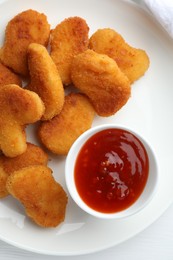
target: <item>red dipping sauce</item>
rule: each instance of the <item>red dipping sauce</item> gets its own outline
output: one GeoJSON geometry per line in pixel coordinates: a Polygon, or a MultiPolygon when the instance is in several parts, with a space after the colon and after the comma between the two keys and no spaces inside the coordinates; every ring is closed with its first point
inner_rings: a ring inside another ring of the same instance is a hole
{"type": "Polygon", "coordinates": [[[144,146],[138,138],[128,131],[120,129],[106,129],[95,134],[87,140],[81,149],[76,160],[74,177],[77,190],[83,201],[91,208],[99,212],[106,213],[113,213],[121,211],[132,205],[138,198],[144,189],[147,181],[149,169],[149,161],[147,153],[144,146]]]}

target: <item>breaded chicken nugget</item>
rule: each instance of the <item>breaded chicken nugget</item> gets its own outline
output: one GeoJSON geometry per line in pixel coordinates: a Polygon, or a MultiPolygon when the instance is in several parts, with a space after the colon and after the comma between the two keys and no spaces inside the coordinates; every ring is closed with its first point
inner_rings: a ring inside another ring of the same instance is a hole
{"type": "Polygon", "coordinates": [[[51,33],[51,43],[50,41],[51,49],[51,56],[55,63],[57,67],[61,77],[63,84],[68,85],[71,83],[70,70],[71,62],[74,56],[84,51],[88,48],[88,34],[89,28],[85,20],[79,17],[71,17],[67,19],[66,19],[56,26],[56,27],[51,33]]]}
{"type": "Polygon", "coordinates": [[[39,44],[33,43],[28,46],[28,63],[31,80],[30,84],[27,88],[35,92],[39,95],[43,102],[45,106],[45,111],[42,120],[48,120],[52,119],[55,115],[59,114],[62,109],[64,102],[64,90],[62,82],[55,64],[44,46],[39,44]]]}
{"type": "Polygon", "coordinates": [[[65,97],[65,101],[64,106],[60,114],[49,121],[43,122],[39,128],[38,133],[40,139],[47,149],[51,151],[56,154],[62,155],[66,155],[74,141],[84,132],[91,127],[94,117],[95,112],[87,97],[82,94],[76,93],[72,93],[65,97]]]}
{"type": "Polygon", "coordinates": [[[100,29],[93,34],[90,39],[89,46],[90,48],[96,52],[103,54],[105,54],[114,59],[117,63],[119,67],[125,74],[129,79],[131,83],[143,76],[146,71],[148,68],[150,63],[149,58],[147,54],[144,50],[135,48],[131,46],[126,42],[125,41],[122,36],[112,29],[107,28],[105,29],[100,29]]]}
{"type": "Polygon", "coordinates": [[[27,147],[26,151],[22,154],[14,158],[9,158],[3,155],[0,155],[0,198],[4,197],[8,195],[8,192],[6,188],[6,181],[10,174],[17,170],[19,170],[25,167],[33,165],[41,165],[39,164],[47,165],[48,161],[48,155],[39,147],[33,144],[29,143],[27,143],[27,147]]]}
{"type": "Polygon", "coordinates": [[[21,86],[22,86],[22,82],[19,76],[14,73],[0,62],[0,88],[3,85],[11,84],[15,84],[21,86]]]}
{"type": "Polygon", "coordinates": [[[26,90],[14,84],[6,85],[0,87],[0,150],[8,157],[13,157],[17,156],[21,154],[25,151],[27,147],[26,142],[26,138],[24,129],[26,124],[34,123],[39,120],[42,116],[44,112],[44,105],[42,101],[38,95],[32,91],[26,90]]]}
{"type": "Polygon", "coordinates": [[[27,10],[21,13],[20,13],[13,18],[8,24],[6,28],[5,35],[5,40],[4,44],[2,48],[0,57],[2,62],[8,67],[12,69],[17,73],[21,74],[24,76],[28,75],[27,60],[27,54],[26,56],[28,46],[30,43],[35,42],[47,46],[50,33],[50,26],[47,21],[47,17],[45,15],[33,10],[27,10]]]}
{"type": "Polygon", "coordinates": [[[122,71],[119,68],[114,60],[110,58],[106,55],[99,54],[91,50],[88,50],[78,55],[73,59],[71,70],[71,74],[72,80],[75,86],[88,96],[92,103],[98,115],[103,116],[110,116],[114,114],[124,105],[125,105],[129,98],[131,93],[131,89],[130,84],[128,79],[122,71]]]}
{"type": "Polygon", "coordinates": [[[26,167],[20,170],[13,172],[9,177],[7,181],[7,189],[9,193],[22,203],[25,208],[26,213],[34,222],[43,227],[54,227],[58,225],[63,221],[64,221],[67,202],[67,197],[66,193],[59,183],[56,182],[52,175],[52,171],[48,167],[40,165],[35,166],[26,167]]]}

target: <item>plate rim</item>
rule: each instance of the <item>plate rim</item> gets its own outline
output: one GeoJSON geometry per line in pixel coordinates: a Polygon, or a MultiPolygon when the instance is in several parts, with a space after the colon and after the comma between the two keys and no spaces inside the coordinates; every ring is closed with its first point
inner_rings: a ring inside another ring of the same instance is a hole
{"type": "MultiPolygon", "coordinates": [[[[24,250],[38,254],[57,256],[72,256],[85,255],[94,253],[102,251],[118,245],[130,239],[138,234],[144,230],[148,227],[158,219],[159,219],[164,212],[168,209],[173,202],[173,198],[171,201],[171,198],[168,202],[163,205],[162,208],[158,214],[144,225],[139,228],[133,234],[129,234],[129,236],[125,236],[127,237],[116,243],[113,242],[113,240],[111,245],[100,248],[98,248],[88,251],[88,250],[80,252],[70,252],[67,253],[62,251],[63,252],[56,252],[58,253],[52,252],[46,252],[48,251],[43,249],[42,251],[41,251],[34,248],[28,247],[24,245],[24,246],[16,242],[1,236],[1,232],[0,235],[0,239],[5,242],[23,250],[24,250]]],[[[164,31],[168,38],[169,40],[169,37],[163,28],[153,17],[146,9],[131,0],[116,0],[119,2],[123,2],[132,6],[142,11],[144,15],[148,15],[159,27],[162,31],[164,31]]],[[[2,0],[1,2],[0,0],[0,5],[7,1],[11,2],[8,0],[2,0]]]]}

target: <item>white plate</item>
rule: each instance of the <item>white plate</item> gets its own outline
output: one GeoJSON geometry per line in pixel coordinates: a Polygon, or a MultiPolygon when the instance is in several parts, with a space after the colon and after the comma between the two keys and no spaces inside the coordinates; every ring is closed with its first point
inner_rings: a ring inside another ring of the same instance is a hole
{"type": "MultiPolygon", "coordinates": [[[[116,115],[108,118],[96,118],[93,125],[97,125],[105,123],[114,123],[128,126],[146,137],[156,150],[160,165],[160,172],[161,174],[159,190],[151,204],[140,213],[127,219],[121,220],[112,220],[106,221],[93,218],[81,211],[69,197],[69,200],[65,222],[57,228],[51,229],[46,229],[40,228],[33,224],[25,215],[22,207],[10,197],[0,200],[0,238],[5,241],[18,247],[40,253],[54,255],[71,255],[84,254],[99,251],[118,244],[126,240],[140,232],[159,217],[163,213],[173,200],[173,190],[172,188],[173,176],[172,164],[173,160],[173,140],[172,136],[173,130],[173,44],[167,35],[147,12],[141,9],[136,5],[126,1],[118,0],[88,0],[84,1],[76,0],[32,0],[4,1],[0,0],[0,14],[1,20],[0,35],[1,45],[4,37],[4,30],[7,23],[13,16],[22,11],[30,8],[35,9],[46,14],[50,23],[53,27],[65,18],[72,16],[80,16],[85,18],[90,28],[90,35],[99,28],[110,27],[118,31],[133,46],[145,49],[150,57],[151,65],[145,76],[143,77],[132,86],[132,95],[127,105],[122,108],[116,115]]],[[[49,165],[54,171],[54,176],[66,189],[64,181],[64,168],[65,158],[58,158],[55,155],[49,165]]],[[[34,140],[32,129],[28,129],[28,140],[34,140]]]]}

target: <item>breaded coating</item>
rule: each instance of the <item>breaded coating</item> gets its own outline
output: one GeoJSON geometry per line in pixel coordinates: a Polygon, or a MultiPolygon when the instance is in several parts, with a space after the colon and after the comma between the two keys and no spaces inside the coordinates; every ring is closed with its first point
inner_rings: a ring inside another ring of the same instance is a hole
{"type": "Polygon", "coordinates": [[[0,49],[0,61],[1,59],[2,51],[3,51],[1,47],[0,49]]]}
{"type": "Polygon", "coordinates": [[[131,93],[131,89],[130,84],[128,79],[125,75],[119,68],[114,60],[110,58],[106,55],[99,54],[91,50],[88,50],[78,55],[73,59],[71,70],[71,74],[72,80],[75,86],[85,94],[88,96],[94,107],[98,115],[106,117],[115,114],[121,107],[125,105],[129,98],[131,93]]]}
{"type": "Polygon", "coordinates": [[[3,85],[11,84],[15,84],[19,86],[22,86],[22,81],[18,75],[14,73],[0,62],[0,88],[3,85]]]}
{"type": "Polygon", "coordinates": [[[45,111],[42,120],[48,120],[52,119],[55,115],[59,114],[62,109],[64,102],[64,90],[62,82],[55,64],[49,54],[45,47],[41,45],[36,43],[31,43],[28,48],[28,63],[31,80],[30,84],[27,88],[35,92],[39,95],[43,102],[45,106],[45,111]]]}
{"type": "Polygon", "coordinates": [[[85,20],[79,17],[71,17],[66,19],[59,24],[57,25],[55,29],[51,31],[51,43],[50,41],[51,48],[51,56],[55,63],[57,67],[64,85],[68,85],[71,83],[70,70],[72,60],[74,56],[84,51],[88,48],[88,40],[89,42],[88,36],[89,28],[85,20]]]}
{"type": "Polygon", "coordinates": [[[0,198],[6,197],[9,193],[8,192],[6,188],[6,184],[8,177],[8,176],[4,170],[3,169],[1,165],[2,163],[1,158],[0,160],[0,198]]]}
{"type": "Polygon", "coordinates": [[[35,166],[30,166],[14,172],[8,178],[6,186],[9,193],[22,203],[25,208],[26,213],[34,222],[40,226],[45,227],[55,227],[64,221],[67,202],[68,198],[66,193],[60,184],[56,182],[52,174],[51,169],[45,166],[41,165],[35,166]]]}
{"type": "Polygon", "coordinates": [[[125,41],[122,36],[112,29],[107,28],[105,29],[100,29],[93,34],[90,39],[89,46],[90,48],[96,52],[103,54],[105,54],[114,59],[117,63],[119,67],[125,74],[129,79],[131,83],[132,83],[144,75],[144,74],[148,68],[150,63],[149,58],[147,54],[144,50],[135,48],[131,46],[126,42],[125,41]]]}
{"type": "Polygon", "coordinates": [[[50,32],[50,26],[45,15],[38,12],[34,10],[29,9],[16,15],[8,24],[6,28],[5,35],[5,40],[4,44],[2,48],[0,57],[2,62],[8,67],[12,69],[16,72],[24,76],[28,76],[27,59],[27,49],[29,44],[33,42],[41,44],[46,46],[48,43],[50,32]]]}
{"type": "Polygon", "coordinates": [[[12,158],[7,157],[3,155],[0,155],[0,198],[7,196],[9,194],[6,188],[6,182],[9,175],[15,171],[19,170],[25,167],[35,165],[41,165],[39,164],[47,165],[48,161],[48,155],[39,147],[33,144],[29,143],[27,143],[27,147],[26,151],[22,154],[16,157],[12,158]]]}
{"type": "Polygon", "coordinates": [[[26,90],[14,84],[6,85],[0,87],[0,150],[8,157],[14,157],[19,155],[26,151],[27,146],[26,142],[26,138],[24,129],[26,124],[34,123],[39,120],[42,116],[44,112],[44,105],[42,101],[38,95],[32,91],[26,90]]]}
{"type": "Polygon", "coordinates": [[[43,122],[40,126],[38,132],[39,137],[41,141],[45,146],[48,149],[52,152],[59,155],[66,155],[74,141],[84,132],[91,127],[94,117],[95,112],[92,106],[87,97],[82,94],[76,93],[72,93],[65,97],[65,101],[64,106],[60,114],[49,121],[43,122]]]}

